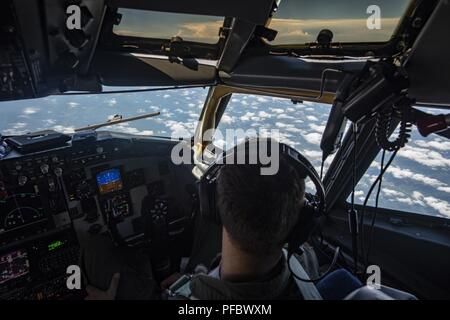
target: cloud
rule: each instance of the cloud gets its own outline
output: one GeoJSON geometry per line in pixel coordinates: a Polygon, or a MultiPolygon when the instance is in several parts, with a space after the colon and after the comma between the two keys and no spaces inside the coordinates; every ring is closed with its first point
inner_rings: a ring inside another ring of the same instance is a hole
{"type": "Polygon", "coordinates": [[[241,116],[240,120],[246,122],[246,121],[250,121],[253,116],[254,118],[255,114],[255,113],[248,112],[243,116],[241,116]]]}
{"type": "Polygon", "coordinates": [[[429,167],[450,167],[450,159],[447,159],[438,152],[428,149],[407,146],[399,151],[398,156],[408,159],[429,167]]]}
{"type": "Polygon", "coordinates": [[[117,102],[116,98],[113,98],[107,101],[107,102],[110,107],[114,107],[117,103],[117,102]]]}
{"type": "Polygon", "coordinates": [[[308,143],[315,145],[320,145],[321,140],[322,136],[321,134],[317,133],[312,133],[305,135],[304,138],[308,143]]]}
{"type": "Polygon", "coordinates": [[[270,111],[277,114],[281,114],[285,113],[285,110],[280,108],[270,108],[270,111]]]}
{"type": "Polygon", "coordinates": [[[283,129],[292,128],[293,126],[292,124],[288,124],[283,122],[276,122],[276,127],[283,129]]]}
{"type": "Polygon", "coordinates": [[[217,42],[219,29],[223,26],[223,20],[218,20],[216,21],[207,22],[191,23],[186,23],[181,26],[176,35],[181,37],[185,40],[191,40],[199,42],[213,43],[217,42]]]}
{"type": "Polygon", "coordinates": [[[446,217],[450,218],[450,204],[446,201],[430,196],[425,196],[421,193],[417,191],[414,191],[412,197],[416,200],[424,202],[425,204],[439,212],[439,213],[445,217],[446,217]]]}
{"type": "Polygon", "coordinates": [[[72,126],[55,125],[54,127],[53,125],[53,130],[67,134],[70,134],[75,132],[75,128],[72,126]]]}
{"type": "Polygon", "coordinates": [[[431,207],[440,213],[445,217],[450,218],[450,205],[447,201],[441,200],[431,196],[427,197],[424,197],[423,199],[427,205],[431,207]]]}
{"type": "Polygon", "coordinates": [[[437,190],[443,192],[450,193],[450,187],[438,187],[437,190]]]}
{"type": "Polygon", "coordinates": [[[291,127],[287,128],[286,127],[286,131],[293,133],[298,133],[302,135],[305,134],[305,131],[299,128],[291,127]]]}
{"type": "Polygon", "coordinates": [[[47,119],[43,120],[43,121],[46,126],[54,125],[58,122],[56,120],[52,119],[47,119]]]}
{"type": "Polygon", "coordinates": [[[290,120],[295,119],[295,118],[286,114],[281,114],[277,116],[277,120],[278,119],[290,120]]]}
{"type": "Polygon", "coordinates": [[[70,108],[75,108],[80,105],[79,103],[75,102],[69,102],[66,104],[68,104],[70,108]]]}
{"type": "Polygon", "coordinates": [[[168,120],[165,124],[171,131],[171,137],[176,139],[181,138],[185,138],[190,137],[193,135],[193,131],[195,127],[194,123],[177,122],[179,121],[168,120]]]}
{"type": "Polygon", "coordinates": [[[257,97],[257,101],[261,103],[264,103],[269,102],[269,99],[268,99],[264,97],[257,97]]]}
{"type": "Polygon", "coordinates": [[[355,191],[355,195],[356,197],[360,197],[364,195],[364,192],[362,191],[355,191]]]}
{"type": "Polygon", "coordinates": [[[450,151],[450,141],[440,141],[436,140],[430,141],[419,140],[414,143],[420,147],[427,148],[433,148],[442,151],[450,151]]]}
{"type": "Polygon", "coordinates": [[[130,123],[123,123],[111,127],[113,131],[136,135],[141,135],[145,136],[152,135],[155,133],[151,130],[145,130],[141,131],[134,127],[130,127],[129,124],[130,123]]]}
{"type": "Polygon", "coordinates": [[[228,116],[230,115],[224,114],[221,119],[221,122],[227,124],[231,124],[235,122],[235,118],[233,117],[228,116]]]}
{"type": "Polygon", "coordinates": [[[303,150],[302,153],[303,154],[310,160],[321,160],[322,156],[322,152],[321,151],[311,150],[303,150]]]}
{"type": "Polygon", "coordinates": [[[386,188],[383,188],[382,191],[383,194],[389,197],[400,197],[404,196],[404,193],[394,190],[386,188]]]}
{"type": "Polygon", "coordinates": [[[352,42],[359,41],[376,42],[389,40],[394,30],[398,24],[399,18],[382,19],[382,30],[367,30],[367,19],[306,19],[302,20],[292,19],[275,19],[270,22],[270,28],[278,31],[278,35],[273,44],[298,44],[311,42],[315,42],[317,36],[322,29],[328,29],[332,30],[335,36],[333,41],[340,42],[352,42]]]}
{"type": "Polygon", "coordinates": [[[410,206],[413,206],[414,205],[414,201],[410,198],[406,197],[407,198],[397,198],[396,200],[397,202],[406,204],[410,206]]]}
{"type": "Polygon", "coordinates": [[[323,133],[325,130],[325,126],[315,125],[317,124],[309,124],[309,126],[311,129],[312,130],[319,133],[323,134],[323,133]]]}
{"type": "Polygon", "coordinates": [[[19,135],[27,133],[28,129],[27,131],[26,129],[28,125],[27,123],[19,122],[15,123],[13,123],[11,128],[6,129],[2,131],[2,134],[7,135],[19,135]]]}
{"type": "Polygon", "coordinates": [[[447,189],[447,184],[443,182],[433,178],[424,175],[419,173],[415,173],[408,169],[403,169],[398,167],[392,166],[386,171],[391,174],[394,177],[398,179],[403,179],[407,178],[424,184],[434,188],[443,188],[443,190],[440,190],[446,192],[445,189],[447,189]]]}
{"type": "Polygon", "coordinates": [[[128,27],[123,27],[115,29],[114,32],[119,35],[126,36],[133,36],[147,38],[170,38],[174,36],[178,36],[182,38],[186,41],[193,41],[209,43],[216,43],[218,40],[218,34],[219,30],[223,25],[223,20],[217,20],[213,21],[191,22],[171,25],[163,30],[154,26],[149,25],[137,28],[137,30],[131,25],[128,27]]]}
{"type": "Polygon", "coordinates": [[[259,117],[264,118],[271,118],[272,116],[268,113],[264,111],[260,111],[258,114],[259,117]]]}
{"type": "Polygon", "coordinates": [[[306,119],[310,121],[318,121],[319,119],[317,117],[313,116],[307,116],[306,119]]]}
{"type": "Polygon", "coordinates": [[[23,110],[23,114],[28,115],[34,114],[38,112],[41,109],[33,107],[28,107],[24,109],[23,110]]]}
{"type": "Polygon", "coordinates": [[[313,182],[309,180],[308,180],[305,185],[306,189],[311,191],[314,190],[315,190],[315,186],[313,182]]]}

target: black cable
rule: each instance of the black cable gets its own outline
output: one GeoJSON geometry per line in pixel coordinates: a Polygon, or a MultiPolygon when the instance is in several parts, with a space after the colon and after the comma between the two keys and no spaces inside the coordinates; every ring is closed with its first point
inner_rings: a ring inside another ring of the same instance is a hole
{"type": "Polygon", "coordinates": [[[321,164],[320,179],[321,180],[323,180],[323,175],[324,167],[325,159],[323,159],[321,164]]]}
{"type": "Polygon", "coordinates": [[[354,143],[353,150],[353,157],[352,180],[351,208],[348,212],[348,216],[351,236],[352,242],[352,247],[354,267],[354,274],[356,275],[358,272],[358,260],[359,256],[358,243],[358,221],[357,212],[355,208],[355,200],[356,178],[357,156],[357,146],[358,138],[357,134],[358,128],[356,124],[353,124],[354,143]]]}
{"type": "MultiPolygon", "coordinates": [[[[383,183],[383,178],[382,176],[379,182],[375,203],[375,206],[371,224],[369,233],[369,238],[368,245],[366,253],[365,262],[365,268],[367,269],[369,262],[370,253],[372,245],[374,233],[374,228],[378,212],[379,203],[379,199],[381,191],[382,181],[383,183]]],[[[381,162],[381,166],[380,173],[383,171],[384,167],[385,158],[386,154],[386,150],[383,150],[381,162]]]]}
{"type": "MultiPolygon", "coordinates": [[[[382,169],[379,175],[375,181],[373,183],[365,199],[363,206],[361,210],[360,229],[362,230],[364,226],[364,218],[365,210],[366,208],[371,195],[375,188],[382,179],[384,175],[391,165],[400,149],[398,149],[394,151],[385,167],[382,169]]],[[[362,246],[362,250],[364,248],[364,244],[363,237],[361,237],[362,241],[361,242],[362,246]]]]}
{"type": "Polygon", "coordinates": [[[380,148],[391,152],[404,147],[408,142],[408,141],[411,136],[412,124],[410,120],[410,110],[412,102],[407,98],[403,98],[391,107],[386,108],[378,113],[376,123],[376,141],[380,148]],[[394,113],[401,118],[398,135],[395,141],[389,141],[389,133],[394,113]]]}
{"type": "Polygon", "coordinates": [[[353,159],[352,176],[352,190],[351,201],[351,205],[352,211],[355,207],[355,197],[356,181],[356,177],[357,157],[357,140],[358,142],[357,135],[357,126],[358,125],[354,124],[353,132],[354,136],[353,135],[354,141],[353,159]]]}

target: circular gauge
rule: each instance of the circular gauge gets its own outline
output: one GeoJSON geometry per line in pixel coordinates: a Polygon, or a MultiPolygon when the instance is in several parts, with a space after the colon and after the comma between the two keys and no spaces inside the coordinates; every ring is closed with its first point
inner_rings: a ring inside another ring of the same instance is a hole
{"type": "Polygon", "coordinates": [[[11,229],[40,219],[43,215],[36,209],[29,207],[18,207],[6,215],[4,223],[5,229],[11,229]]]}
{"type": "Polygon", "coordinates": [[[168,207],[166,201],[160,200],[156,200],[153,206],[150,210],[150,213],[152,217],[153,221],[157,221],[163,219],[167,216],[168,212],[168,207]]]}
{"type": "Polygon", "coordinates": [[[8,197],[0,201],[0,230],[5,231],[20,227],[40,220],[45,216],[40,197],[34,193],[10,193],[8,197]]]}

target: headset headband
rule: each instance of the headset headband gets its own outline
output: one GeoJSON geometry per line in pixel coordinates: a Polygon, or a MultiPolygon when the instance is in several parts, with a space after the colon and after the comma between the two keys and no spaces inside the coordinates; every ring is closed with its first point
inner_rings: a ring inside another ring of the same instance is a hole
{"type": "Polygon", "coordinates": [[[239,152],[245,151],[245,155],[251,155],[251,152],[257,152],[257,150],[250,150],[250,146],[261,144],[262,141],[266,141],[263,143],[274,142],[278,146],[278,150],[280,157],[284,155],[289,162],[298,170],[301,178],[305,178],[309,177],[313,183],[316,189],[318,200],[316,204],[319,210],[324,214],[326,213],[326,205],[325,190],[321,180],[316,170],[309,160],[296,150],[288,145],[273,140],[269,138],[258,138],[254,139],[249,139],[227,151],[222,153],[222,155],[211,164],[205,172],[200,181],[202,183],[215,180],[219,171],[222,166],[228,164],[227,160],[236,160],[239,152]]]}

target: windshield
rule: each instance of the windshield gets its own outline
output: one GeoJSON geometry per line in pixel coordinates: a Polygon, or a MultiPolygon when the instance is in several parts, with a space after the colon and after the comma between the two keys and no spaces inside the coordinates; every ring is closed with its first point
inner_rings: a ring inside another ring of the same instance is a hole
{"type": "Polygon", "coordinates": [[[311,1],[307,0],[282,0],[269,26],[270,28],[278,31],[277,38],[270,44],[279,45],[291,45],[315,42],[320,30],[329,29],[334,33],[333,42],[384,42],[390,40],[401,18],[411,1],[407,0],[346,0],[342,1],[330,0],[311,1]]]}
{"type": "MultiPolygon", "coordinates": [[[[378,207],[400,211],[409,212],[446,218],[450,218],[450,141],[437,135],[431,135],[426,138],[420,135],[416,127],[413,127],[411,138],[408,144],[400,150],[389,169],[384,176],[379,200],[378,207]]],[[[355,203],[363,204],[370,187],[380,173],[382,157],[381,151],[358,184],[355,194],[355,203]]],[[[427,113],[434,114],[445,114],[448,110],[442,109],[421,108],[427,113]]],[[[375,206],[376,191],[368,201],[368,206],[375,206]]],[[[385,158],[389,160],[389,153],[385,158]]]]}
{"type": "Polygon", "coordinates": [[[126,118],[159,111],[161,115],[157,117],[120,124],[102,129],[139,135],[150,135],[170,137],[181,137],[185,138],[193,136],[208,90],[201,88],[190,88],[159,91],[130,93],[54,96],[36,99],[0,102],[0,109],[2,113],[0,120],[0,133],[4,135],[16,135],[48,129],[66,133],[73,133],[76,128],[102,123],[118,114],[126,118]]]}
{"type": "MultiPolygon", "coordinates": [[[[243,94],[233,94],[232,98],[223,115],[212,142],[221,149],[228,149],[241,142],[247,137],[262,136],[270,136],[293,147],[304,154],[320,173],[322,153],[320,147],[320,143],[331,109],[331,105],[327,104],[310,102],[294,103],[289,99],[243,94]],[[240,129],[240,132],[232,129],[240,129]]],[[[315,187],[309,179],[306,184],[308,192],[313,192],[315,187]]],[[[334,157],[329,157],[324,166],[325,173],[334,157]]]]}
{"type": "Polygon", "coordinates": [[[148,11],[120,8],[117,13],[122,14],[122,18],[119,25],[114,26],[113,32],[118,35],[123,36],[130,36],[146,38],[163,39],[170,39],[175,36],[180,36],[183,40],[203,43],[214,44],[218,42],[219,38],[219,31],[223,24],[224,17],[205,16],[185,14],[162,12],[148,11]]]}

